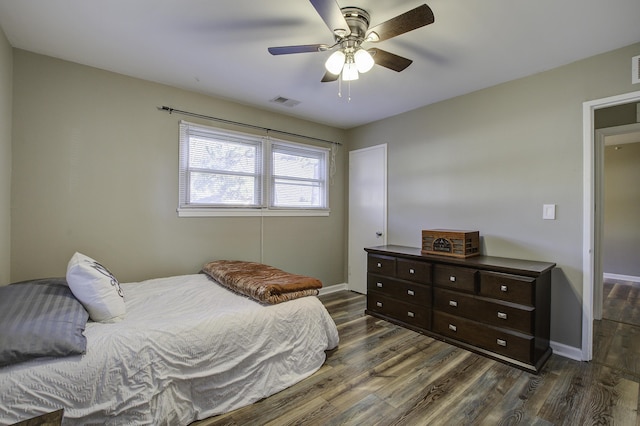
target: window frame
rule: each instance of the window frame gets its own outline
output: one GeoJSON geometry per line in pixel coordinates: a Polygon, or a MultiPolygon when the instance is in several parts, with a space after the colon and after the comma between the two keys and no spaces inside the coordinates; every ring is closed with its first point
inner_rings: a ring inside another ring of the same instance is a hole
{"type": "Polygon", "coordinates": [[[273,137],[257,135],[229,130],[181,120],[180,124],[179,151],[179,188],[177,213],[179,217],[253,216],[329,216],[330,212],[329,201],[329,178],[331,155],[330,149],[314,145],[297,143],[273,137]],[[189,168],[190,137],[197,136],[205,138],[207,135],[231,142],[239,142],[257,145],[258,181],[255,185],[260,188],[260,199],[254,206],[193,203],[189,202],[190,192],[190,173],[202,169],[197,167],[189,168]],[[288,147],[293,152],[298,150],[302,153],[319,159],[321,163],[320,177],[316,179],[306,178],[292,178],[302,182],[318,184],[322,207],[300,207],[286,206],[280,207],[274,205],[274,192],[275,181],[279,178],[289,179],[285,176],[273,176],[274,160],[274,153],[286,151],[288,147]]]}

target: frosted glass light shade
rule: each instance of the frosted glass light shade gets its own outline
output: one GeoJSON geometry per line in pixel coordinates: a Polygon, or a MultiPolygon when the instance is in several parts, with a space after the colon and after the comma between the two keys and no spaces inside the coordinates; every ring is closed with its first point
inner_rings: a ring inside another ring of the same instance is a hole
{"type": "Polygon", "coordinates": [[[347,62],[344,66],[342,72],[342,79],[345,81],[357,80],[359,78],[358,71],[356,64],[353,62],[347,62]]]}
{"type": "Polygon", "coordinates": [[[361,73],[365,73],[369,71],[373,67],[374,63],[374,59],[369,52],[363,49],[360,49],[355,52],[354,58],[357,69],[361,73]]]}
{"type": "Polygon", "coordinates": [[[339,75],[344,65],[345,61],[345,56],[344,51],[338,50],[329,57],[325,63],[325,67],[328,72],[335,75],[339,75]]]}

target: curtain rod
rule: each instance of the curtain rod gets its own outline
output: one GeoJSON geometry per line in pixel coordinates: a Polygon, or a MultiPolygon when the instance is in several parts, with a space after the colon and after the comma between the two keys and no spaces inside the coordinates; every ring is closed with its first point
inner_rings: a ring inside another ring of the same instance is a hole
{"type": "Polygon", "coordinates": [[[170,114],[175,113],[219,122],[229,124],[270,132],[278,133],[284,135],[302,138],[335,145],[342,145],[341,143],[299,134],[253,125],[229,120],[206,115],[186,111],[175,109],[167,106],[157,107],[160,111],[166,111],[170,114]]]}

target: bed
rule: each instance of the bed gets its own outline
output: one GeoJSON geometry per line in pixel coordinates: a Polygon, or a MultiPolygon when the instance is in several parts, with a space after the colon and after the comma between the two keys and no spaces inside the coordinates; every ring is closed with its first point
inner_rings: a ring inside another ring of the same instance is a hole
{"type": "Polygon", "coordinates": [[[117,321],[104,323],[89,320],[84,328],[86,347],[84,353],[53,357],[38,357],[0,367],[0,424],[9,424],[64,408],[64,424],[94,424],[183,425],[245,406],[282,390],[308,377],[321,367],[326,357],[325,351],[336,348],[339,339],[335,324],[317,297],[308,295],[273,304],[261,302],[222,285],[205,272],[133,283],[118,283],[117,290],[123,294],[126,311],[117,321]]]}

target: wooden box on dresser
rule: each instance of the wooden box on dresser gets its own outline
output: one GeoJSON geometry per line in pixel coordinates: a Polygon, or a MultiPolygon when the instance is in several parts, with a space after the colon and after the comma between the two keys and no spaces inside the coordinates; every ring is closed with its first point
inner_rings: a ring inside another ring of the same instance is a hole
{"type": "Polygon", "coordinates": [[[465,259],[440,256],[423,255],[420,248],[388,245],[364,249],[368,253],[367,272],[367,306],[366,313],[531,372],[538,373],[551,354],[549,343],[550,320],[551,270],[555,267],[554,263],[485,256],[477,256],[465,259]]]}

